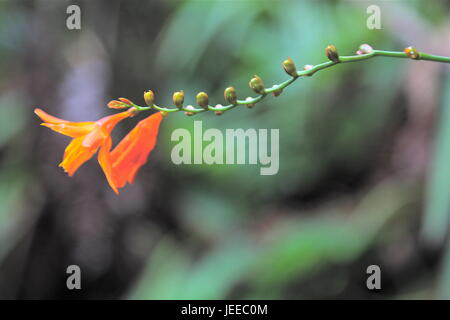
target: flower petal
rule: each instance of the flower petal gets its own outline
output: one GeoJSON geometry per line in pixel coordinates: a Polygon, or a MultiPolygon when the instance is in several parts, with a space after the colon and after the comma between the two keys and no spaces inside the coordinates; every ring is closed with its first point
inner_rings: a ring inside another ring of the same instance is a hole
{"type": "Polygon", "coordinates": [[[133,112],[130,108],[129,110],[105,117],[95,122],[102,127],[110,134],[113,129],[117,124],[119,122],[124,119],[133,115],[133,112]]]}
{"type": "Polygon", "coordinates": [[[111,160],[116,184],[119,188],[124,186],[126,182],[133,183],[136,175],[142,165],[146,163],[149,155],[155,146],[160,123],[163,117],[161,113],[158,112],[139,122],[136,126],[116,147],[111,153],[111,160]]]}
{"type": "Polygon", "coordinates": [[[73,138],[82,136],[87,134],[95,128],[95,122],[85,122],[73,123],[70,122],[66,123],[55,124],[49,123],[42,123],[41,125],[49,128],[57,132],[67,136],[73,137],[73,138]]]}
{"type": "Polygon", "coordinates": [[[117,187],[113,178],[113,172],[111,163],[110,158],[110,153],[109,153],[112,143],[111,137],[108,137],[103,143],[100,148],[98,155],[98,161],[101,167],[110,186],[114,191],[117,195],[119,193],[117,187]]]}
{"type": "Polygon", "coordinates": [[[68,123],[69,121],[58,118],[50,115],[39,108],[35,108],[34,111],[35,114],[44,122],[53,124],[68,123]]]}
{"type": "Polygon", "coordinates": [[[95,122],[72,122],[57,118],[50,115],[40,109],[35,109],[34,112],[40,117],[42,121],[45,121],[41,125],[45,126],[59,133],[72,137],[78,137],[86,134],[93,130],[95,126],[95,122]]]}
{"type": "Polygon", "coordinates": [[[61,167],[67,172],[69,176],[73,176],[77,169],[94,155],[98,148],[98,146],[95,148],[87,148],[82,146],[83,142],[84,136],[73,139],[72,141],[67,147],[64,154],[63,161],[58,165],[61,167]]]}

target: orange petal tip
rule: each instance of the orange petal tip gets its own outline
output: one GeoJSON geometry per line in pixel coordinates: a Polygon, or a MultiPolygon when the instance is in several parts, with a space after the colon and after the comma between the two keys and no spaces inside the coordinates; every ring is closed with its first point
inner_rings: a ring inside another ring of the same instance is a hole
{"type": "Polygon", "coordinates": [[[120,109],[125,108],[128,106],[125,103],[117,100],[113,100],[111,101],[106,105],[110,108],[115,109],[120,109]]]}
{"type": "Polygon", "coordinates": [[[130,100],[126,98],[120,97],[122,98],[117,99],[124,103],[128,104],[129,105],[133,105],[133,102],[130,100]]]}

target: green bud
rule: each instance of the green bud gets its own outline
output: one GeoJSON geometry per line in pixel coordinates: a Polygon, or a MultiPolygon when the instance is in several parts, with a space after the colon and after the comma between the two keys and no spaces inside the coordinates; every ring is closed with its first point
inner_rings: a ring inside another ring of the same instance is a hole
{"type": "Polygon", "coordinates": [[[260,95],[265,94],[265,89],[264,84],[262,80],[259,76],[256,75],[250,80],[249,85],[250,87],[255,93],[262,94],[260,95]]]}
{"type": "Polygon", "coordinates": [[[234,87],[229,87],[225,89],[224,93],[224,97],[227,102],[233,105],[235,105],[237,102],[237,95],[234,87]]]}
{"type": "Polygon", "coordinates": [[[328,58],[330,60],[336,63],[340,62],[339,57],[339,55],[337,49],[334,45],[329,45],[328,47],[327,45],[325,52],[326,50],[326,55],[328,58]]]}
{"type": "Polygon", "coordinates": [[[284,60],[282,64],[284,69],[287,74],[293,77],[298,77],[297,72],[297,70],[294,62],[289,56],[288,59],[284,60]]]}
{"type": "Polygon", "coordinates": [[[201,92],[197,94],[196,98],[197,104],[201,107],[205,109],[208,109],[209,102],[209,98],[207,94],[205,92],[201,92]]]}
{"type": "Polygon", "coordinates": [[[182,90],[178,92],[175,92],[173,95],[173,101],[174,105],[178,108],[181,108],[183,104],[184,100],[184,91],[182,90]]]}
{"type": "Polygon", "coordinates": [[[149,106],[153,106],[154,104],[154,93],[150,90],[144,92],[144,97],[145,103],[149,106]]]}

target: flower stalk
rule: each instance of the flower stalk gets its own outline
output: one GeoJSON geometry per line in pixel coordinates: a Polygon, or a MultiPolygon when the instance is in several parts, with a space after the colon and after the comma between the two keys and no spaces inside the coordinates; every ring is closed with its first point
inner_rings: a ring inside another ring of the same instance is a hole
{"type": "Polygon", "coordinates": [[[291,77],[284,81],[269,88],[265,88],[261,79],[257,75],[251,79],[249,85],[258,95],[241,100],[234,96],[234,91],[226,99],[229,105],[210,105],[206,93],[202,92],[200,97],[197,96],[197,103],[200,107],[187,106],[190,108],[182,107],[179,103],[177,108],[161,107],[155,104],[144,107],[133,105],[138,111],[141,111],[153,109],[167,113],[182,111],[190,115],[207,111],[214,111],[216,115],[220,115],[229,110],[239,106],[246,106],[250,108],[262,100],[269,94],[277,96],[287,87],[299,78],[311,76],[317,72],[331,67],[337,64],[346,63],[357,62],[378,57],[399,58],[430,61],[445,63],[450,63],[450,57],[434,55],[418,51],[412,47],[405,48],[404,51],[394,51],[376,50],[364,43],[358,50],[356,55],[346,56],[339,55],[335,46],[331,45],[326,48],[325,52],[329,61],[314,65],[307,65],[301,70],[297,70],[293,60],[289,58],[282,63],[284,69],[291,77]]]}

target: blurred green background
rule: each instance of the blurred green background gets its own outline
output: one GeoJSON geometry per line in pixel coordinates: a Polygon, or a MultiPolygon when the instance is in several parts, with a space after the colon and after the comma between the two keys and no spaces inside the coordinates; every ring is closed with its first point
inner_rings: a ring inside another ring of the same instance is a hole
{"type": "MultiPolygon", "coordinates": [[[[450,1],[309,1],[305,0],[191,1],[111,1],[1,0],[0,13],[0,299],[45,299],[56,298],[111,299],[381,299],[450,298],[450,247],[447,243],[450,212],[450,66],[431,62],[381,58],[333,67],[296,82],[277,98],[269,97],[252,109],[238,108],[218,118],[212,112],[190,117],[175,113],[162,123],[157,147],[133,184],[116,196],[110,189],[95,159],[87,163],[70,179],[58,166],[68,139],[42,127],[32,110],[38,106],[58,117],[74,121],[95,120],[110,113],[105,104],[116,97],[126,97],[142,105],[142,91],[152,89],[159,105],[169,104],[173,91],[185,90],[187,104],[194,104],[196,92],[207,91],[213,103],[224,103],[222,91],[233,84],[242,99],[252,94],[246,83],[256,73],[270,86],[287,78],[279,64],[289,55],[300,66],[325,62],[324,47],[334,43],[343,55],[352,55],[362,42],[379,49],[400,51],[409,44],[429,53],[450,56],[450,1]],[[260,176],[258,165],[174,165],[171,161],[171,134],[175,128],[193,129],[193,120],[202,120],[205,128],[280,128],[280,170],[276,176],[260,176]],[[374,263],[382,267],[382,290],[375,293],[366,289],[366,268],[374,263]],[[66,268],[73,263],[82,269],[82,290],[66,289],[66,268]],[[81,30],[66,29],[66,7],[72,3],[81,7],[81,30]],[[368,30],[366,8],[373,3],[381,7],[381,30],[368,30]]],[[[115,142],[135,125],[135,119],[122,122],[114,132],[115,142]]]]}

